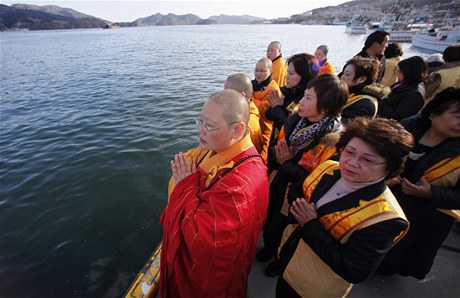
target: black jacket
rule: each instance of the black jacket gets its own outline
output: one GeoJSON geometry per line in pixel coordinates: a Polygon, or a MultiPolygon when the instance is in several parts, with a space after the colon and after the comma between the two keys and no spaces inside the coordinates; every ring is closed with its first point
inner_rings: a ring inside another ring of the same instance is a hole
{"type": "Polygon", "coordinates": [[[425,92],[423,81],[417,84],[408,85],[397,83],[393,84],[391,93],[385,98],[378,101],[378,115],[382,117],[399,121],[405,118],[410,117],[418,113],[424,104],[425,92]]]}
{"type": "MultiPolygon", "coordinates": [[[[369,201],[375,198],[384,192],[386,188],[385,180],[376,183],[349,194],[341,198],[323,205],[317,209],[318,219],[311,220],[303,226],[301,233],[302,240],[309,245],[318,256],[337,274],[350,283],[357,283],[361,282],[365,279],[376,269],[378,265],[393,245],[393,241],[401,232],[407,228],[408,222],[399,218],[382,221],[365,228],[354,231],[346,243],[342,244],[338,241],[327,231],[323,227],[319,220],[323,215],[350,209],[360,205],[360,200],[365,200],[369,201]]],[[[324,175],[313,192],[310,198],[310,202],[316,203],[332,186],[340,177],[340,170],[335,170],[333,176],[328,175],[324,175]]]]}

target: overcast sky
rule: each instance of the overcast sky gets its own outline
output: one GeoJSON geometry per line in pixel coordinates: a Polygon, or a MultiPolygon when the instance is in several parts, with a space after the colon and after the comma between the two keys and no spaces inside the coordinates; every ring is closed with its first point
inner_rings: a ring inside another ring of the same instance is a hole
{"type": "Polygon", "coordinates": [[[149,16],[157,13],[164,14],[172,13],[179,15],[190,13],[194,14],[204,19],[211,16],[223,14],[232,15],[241,15],[245,14],[270,19],[281,17],[288,17],[292,15],[304,12],[316,8],[337,5],[348,1],[340,0],[291,0],[281,1],[259,0],[251,0],[247,1],[241,0],[227,1],[223,0],[205,1],[181,0],[183,1],[158,1],[154,0],[134,1],[122,1],[104,0],[92,1],[88,0],[72,1],[65,1],[61,0],[51,1],[42,0],[28,1],[18,0],[14,1],[4,0],[0,0],[0,4],[10,5],[16,3],[42,5],[56,5],[62,7],[70,8],[86,14],[114,22],[133,21],[139,18],[149,16]]]}

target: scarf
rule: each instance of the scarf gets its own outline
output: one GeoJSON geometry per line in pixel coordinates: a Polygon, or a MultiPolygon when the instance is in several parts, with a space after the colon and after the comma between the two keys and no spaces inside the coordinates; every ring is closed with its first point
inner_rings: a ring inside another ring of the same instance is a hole
{"type": "Polygon", "coordinates": [[[327,62],[327,58],[323,59],[320,63],[319,61],[319,66],[321,67],[325,65],[327,62]]]}
{"type": "Polygon", "coordinates": [[[252,81],[253,91],[262,91],[266,89],[266,88],[273,79],[273,78],[271,74],[267,79],[260,83],[255,79],[252,81]]]}
{"type": "Polygon", "coordinates": [[[306,126],[308,121],[306,118],[302,118],[298,123],[289,138],[289,143],[294,149],[294,155],[311,142],[314,138],[317,132],[323,129],[323,127],[327,125],[330,121],[330,117],[327,117],[314,124],[306,126]]]}

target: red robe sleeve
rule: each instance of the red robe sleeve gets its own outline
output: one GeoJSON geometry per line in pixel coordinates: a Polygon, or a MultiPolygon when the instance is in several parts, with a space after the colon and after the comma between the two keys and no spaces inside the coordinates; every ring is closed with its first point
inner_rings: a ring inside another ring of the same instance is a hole
{"type": "Polygon", "coordinates": [[[246,283],[253,260],[259,233],[265,220],[268,201],[268,183],[263,171],[260,179],[248,179],[255,173],[245,173],[245,169],[252,171],[253,166],[247,168],[242,165],[221,178],[210,190],[200,191],[204,186],[198,187],[196,178],[190,177],[178,184],[171,195],[170,201],[167,207],[167,216],[162,216],[165,230],[163,241],[163,246],[168,241],[165,256],[167,260],[163,260],[163,250],[161,262],[167,261],[168,281],[161,277],[162,282],[174,281],[175,285],[170,285],[166,288],[172,292],[167,297],[242,297],[246,295],[246,283]]]}

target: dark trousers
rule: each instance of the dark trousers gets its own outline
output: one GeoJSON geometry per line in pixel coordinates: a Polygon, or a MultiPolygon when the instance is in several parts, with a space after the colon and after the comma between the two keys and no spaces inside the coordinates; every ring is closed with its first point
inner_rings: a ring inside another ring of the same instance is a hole
{"type": "Polygon", "coordinates": [[[263,228],[263,232],[264,248],[269,251],[272,252],[273,256],[277,257],[277,252],[280,245],[283,233],[285,229],[289,223],[288,218],[280,213],[278,212],[274,214],[269,218],[268,218],[263,228]]]}
{"type": "Polygon", "coordinates": [[[400,200],[400,204],[404,211],[410,223],[410,227],[408,233],[389,251],[376,271],[377,273],[385,275],[398,274],[405,276],[412,276],[418,279],[424,279],[429,272],[431,268],[438,250],[449,233],[455,219],[426,205],[423,201],[416,201],[421,199],[407,199],[405,200],[400,200]]]}
{"type": "Polygon", "coordinates": [[[281,273],[277,280],[276,289],[276,297],[279,298],[301,298],[301,296],[286,282],[283,278],[281,273]]]}

